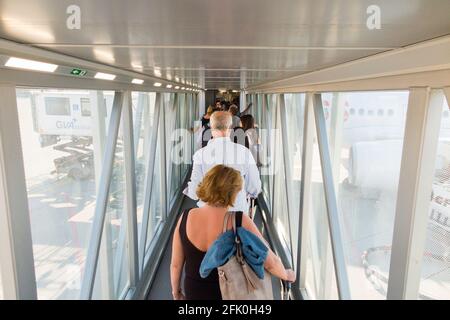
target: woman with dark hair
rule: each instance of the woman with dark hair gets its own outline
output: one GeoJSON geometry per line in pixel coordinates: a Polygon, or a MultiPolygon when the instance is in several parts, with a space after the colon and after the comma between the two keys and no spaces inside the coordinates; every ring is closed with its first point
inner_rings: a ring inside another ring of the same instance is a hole
{"type": "Polygon", "coordinates": [[[258,135],[256,130],[254,117],[249,114],[247,114],[240,117],[241,126],[245,133],[245,146],[251,151],[254,158],[258,165],[260,163],[258,155],[259,155],[258,151],[259,149],[260,143],[258,135]]]}
{"type": "Polygon", "coordinates": [[[240,121],[241,119],[241,127],[246,131],[250,129],[254,129],[255,127],[255,121],[253,116],[249,114],[241,116],[240,121]]]}

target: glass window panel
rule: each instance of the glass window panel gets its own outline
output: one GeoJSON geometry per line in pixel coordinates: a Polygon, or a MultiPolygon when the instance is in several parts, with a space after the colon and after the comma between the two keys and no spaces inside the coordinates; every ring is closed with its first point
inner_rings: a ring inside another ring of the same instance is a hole
{"type": "Polygon", "coordinates": [[[288,187],[292,190],[290,199],[292,212],[289,219],[285,213],[283,220],[286,229],[290,228],[291,239],[293,248],[292,248],[294,264],[297,260],[299,215],[300,205],[301,179],[302,161],[303,139],[304,118],[305,106],[304,107],[305,98],[305,94],[285,94],[286,123],[287,141],[282,143],[288,152],[288,158],[287,162],[289,166],[291,176],[288,179],[288,187]]]}
{"type": "Polygon", "coordinates": [[[309,213],[308,230],[309,234],[307,246],[306,279],[306,288],[308,295],[315,299],[326,300],[338,298],[335,274],[330,237],[325,197],[320,155],[316,133],[314,128],[314,137],[312,161],[310,204],[309,213]]]}
{"type": "Polygon", "coordinates": [[[183,129],[180,133],[182,136],[182,141],[181,150],[179,156],[182,157],[181,162],[181,171],[179,184],[181,185],[189,168],[190,159],[192,159],[192,136],[191,132],[193,128],[196,114],[197,110],[194,100],[195,100],[193,95],[189,95],[186,106],[180,108],[180,112],[182,119],[182,125],[180,129],[183,129]]]}
{"type": "Polygon", "coordinates": [[[179,164],[178,166],[174,160],[173,162],[174,157],[173,153],[176,142],[176,137],[174,133],[177,127],[179,127],[179,107],[180,103],[184,104],[185,94],[179,94],[178,98],[178,102],[175,106],[174,99],[174,94],[164,93],[165,107],[165,115],[166,137],[166,162],[167,178],[168,200],[171,204],[176,193],[178,185],[179,175],[179,164]]]}
{"type": "Polygon", "coordinates": [[[274,176],[274,196],[272,213],[280,239],[284,240],[286,246],[290,249],[289,242],[290,244],[290,237],[288,217],[288,213],[287,198],[285,182],[285,172],[283,148],[284,147],[282,139],[281,128],[281,113],[279,105],[274,105],[271,111],[276,114],[276,133],[275,148],[274,152],[275,156],[275,162],[276,170],[274,176]]]}
{"type": "Polygon", "coordinates": [[[117,139],[107,205],[105,218],[104,235],[102,239],[101,250],[106,250],[105,254],[100,253],[100,258],[97,268],[96,287],[97,291],[94,292],[94,298],[105,298],[105,292],[102,290],[106,287],[105,281],[109,281],[108,286],[112,284],[109,299],[117,299],[121,297],[124,291],[129,286],[129,273],[127,223],[127,212],[125,204],[126,193],[125,178],[124,148],[123,131],[123,117],[121,117],[121,122],[117,139]]]}
{"type": "MultiPolygon", "coordinates": [[[[149,221],[147,226],[147,232],[146,251],[148,250],[158,228],[163,218],[163,203],[162,198],[163,200],[162,188],[162,184],[164,177],[161,177],[162,172],[161,163],[161,157],[162,153],[161,148],[160,139],[158,136],[157,143],[156,153],[155,160],[155,166],[153,174],[151,199],[149,217],[149,221]]],[[[161,126],[159,126],[159,136],[161,133],[161,126]]],[[[162,117],[159,119],[163,119],[162,117]]]]}
{"type": "Polygon", "coordinates": [[[442,109],[442,115],[435,168],[435,173],[433,182],[430,209],[428,214],[427,233],[424,256],[422,262],[422,270],[419,294],[419,298],[424,299],[450,299],[450,131],[449,108],[448,103],[444,97],[442,109]]]}
{"type": "Polygon", "coordinates": [[[257,120],[259,121],[258,126],[260,129],[258,133],[261,140],[261,149],[260,153],[261,157],[261,167],[260,167],[262,187],[265,198],[268,206],[271,207],[273,202],[272,198],[273,194],[274,173],[277,169],[275,161],[276,156],[272,149],[275,147],[275,143],[277,136],[277,130],[275,130],[275,105],[276,107],[275,95],[269,95],[265,98],[262,94],[257,97],[258,110],[261,112],[261,118],[257,120]],[[266,103],[263,99],[265,99],[266,103]]]}
{"type": "Polygon", "coordinates": [[[82,277],[95,207],[97,176],[101,170],[101,161],[103,146],[101,141],[105,141],[109,120],[105,115],[107,110],[110,115],[114,92],[106,92],[70,90],[17,89],[17,101],[29,207],[38,295],[38,299],[75,299],[79,298],[82,277]],[[80,112],[68,117],[64,115],[48,117],[45,99],[53,101],[69,101],[69,106],[80,105],[80,98],[90,99],[93,95],[98,95],[106,100],[106,110],[101,106],[92,105],[92,117],[82,117],[80,112]],[[99,141],[93,139],[94,135],[99,136],[99,141]]]}
{"type": "Polygon", "coordinates": [[[352,299],[385,299],[389,267],[399,177],[408,99],[408,92],[404,91],[331,93],[321,95],[327,124],[330,150],[336,185],[345,256],[352,299]]]}
{"type": "MultiPolygon", "coordinates": [[[[149,162],[151,143],[153,137],[151,136],[153,128],[156,93],[137,92],[133,92],[132,96],[134,136],[135,163],[136,179],[137,211],[138,230],[140,235],[144,207],[145,189],[145,183],[149,168],[147,167],[149,162]]],[[[155,157],[155,168],[159,168],[159,163],[155,157]]],[[[153,195],[155,190],[151,190],[153,195]]]]}

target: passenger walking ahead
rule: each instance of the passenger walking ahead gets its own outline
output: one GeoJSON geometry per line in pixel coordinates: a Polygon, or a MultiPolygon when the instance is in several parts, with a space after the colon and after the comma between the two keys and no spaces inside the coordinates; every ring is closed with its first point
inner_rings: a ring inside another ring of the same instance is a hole
{"type": "MultiPolygon", "coordinates": [[[[239,171],[244,180],[244,184],[242,190],[238,194],[231,208],[232,211],[240,211],[248,213],[250,205],[246,197],[256,198],[261,191],[261,183],[256,163],[250,151],[244,146],[232,142],[230,137],[232,121],[230,113],[218,111],[213,113],[210,119],[210,123],[213,139],[208,142],[207,146],[197,151],[193,157],[193,167],[190,181],[184,192],[189,197],[194,200],[198,200],[196,192],[198,186],[206,172],[217,164],[221,164],[229,166],[239,171]]],[[[206,204],[200,199],[197,206],[201,207],[206,204]]]]}
{"type": "MultiPolygon", "coordinates": [[[[213,270],[205,279],[200,276],[200,266],[207,251],[218,237],[222,235],[225,216],[236,199],[243,186],[243,180],[239,171],[222,165],[217,165],[207,172],[197,189],[197,196],[206,204],[202,207],[185,211],[179,220],[174,233],[172,246],[171,275],[172,292],[174,299],[221,300],[221,295],[217,269],[213,270]],[[184,294],[181,289],[181,275],[185,267],[184,294]]],[[[295,273],[291,270],[286,270],[278,257],[269,249],[264,264],[265,269],[278,278],[291,282],[295,281],[295,273]]],[[[251,219],[247,215],[242,215],[242,225],[245,229],[259,237],[263,243],[267,243],[251,219]]],[[[232,230],[232,222],[229,218],[227,230],[232,230]]]]}
{"type": "Polygon", "coordinates": [[[245,133],[245,147],[249,148],[259,167],[260,165],[259,153],[261,145],[255,125],[255,121],[253,116],[249,114],[241,116],[240,121],[241,119],[241,126],[245,133]]]}
{"type": "Polygon", "coordinates": [[[214,111],[214,108],[212,106],[208,106],[206,114],[201,118],[202,127],[205,128],[209,127],[209,124],[210,118],[214,111]]]}

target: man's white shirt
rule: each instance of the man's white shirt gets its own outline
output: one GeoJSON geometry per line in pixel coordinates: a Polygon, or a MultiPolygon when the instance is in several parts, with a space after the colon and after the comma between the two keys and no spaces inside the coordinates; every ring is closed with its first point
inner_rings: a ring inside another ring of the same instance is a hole
{"type": "MultiPolygon", "coordinates": [[[[209,141],[207,146],[197,151],[193,157],[193,167],[190,181],[183,193],[194,200],[198,200],[196,193],[197,186],[202,180],[207,171],[216,165],[220,164],[228,166],[240,171],[242,177],[244,182],[243,188],[238,194],[233,208],[230,208],[230,211],[239,211],[248,212],[249,206],[247,199],[247,195],[254,198],[261,192],[261,183],[259,173],[255,161],[251,152],[243,145],[234,143],[229,137],[215,138],[209,141]]],[[[206,204],[199,200],[198,205],[200,207],[206,204]]]]}

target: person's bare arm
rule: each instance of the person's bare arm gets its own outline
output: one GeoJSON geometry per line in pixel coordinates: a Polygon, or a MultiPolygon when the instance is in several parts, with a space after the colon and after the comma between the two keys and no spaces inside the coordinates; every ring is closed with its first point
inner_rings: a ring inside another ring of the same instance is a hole
{"type": "Polygon", "coordinates": [[[280,258],[271,250],[269,245],[260,232],[257,227],[254,223],[247,215],[243,214],[242,224],[244,228],[258,236],[261,240],[265,243],[269,250],[266,260],[264,264],[265,269],[269,271],[273,275],[283,280],[291,282],[295,282],[296,275],[294,271],[290,269],[286,269],[282,263],[280,258]]]}
{"type": "Polygon", "coordinates": [[[180,286],[182,270],[185,262],[185,258],[180,237],[179,230],[182,218],[181,216],[174,231],[172,247],[172,253],[170,271],[171,277],[172,295],[175,300],[183,300],[184,296],[181,291],[181,286],[180,286]]]}

